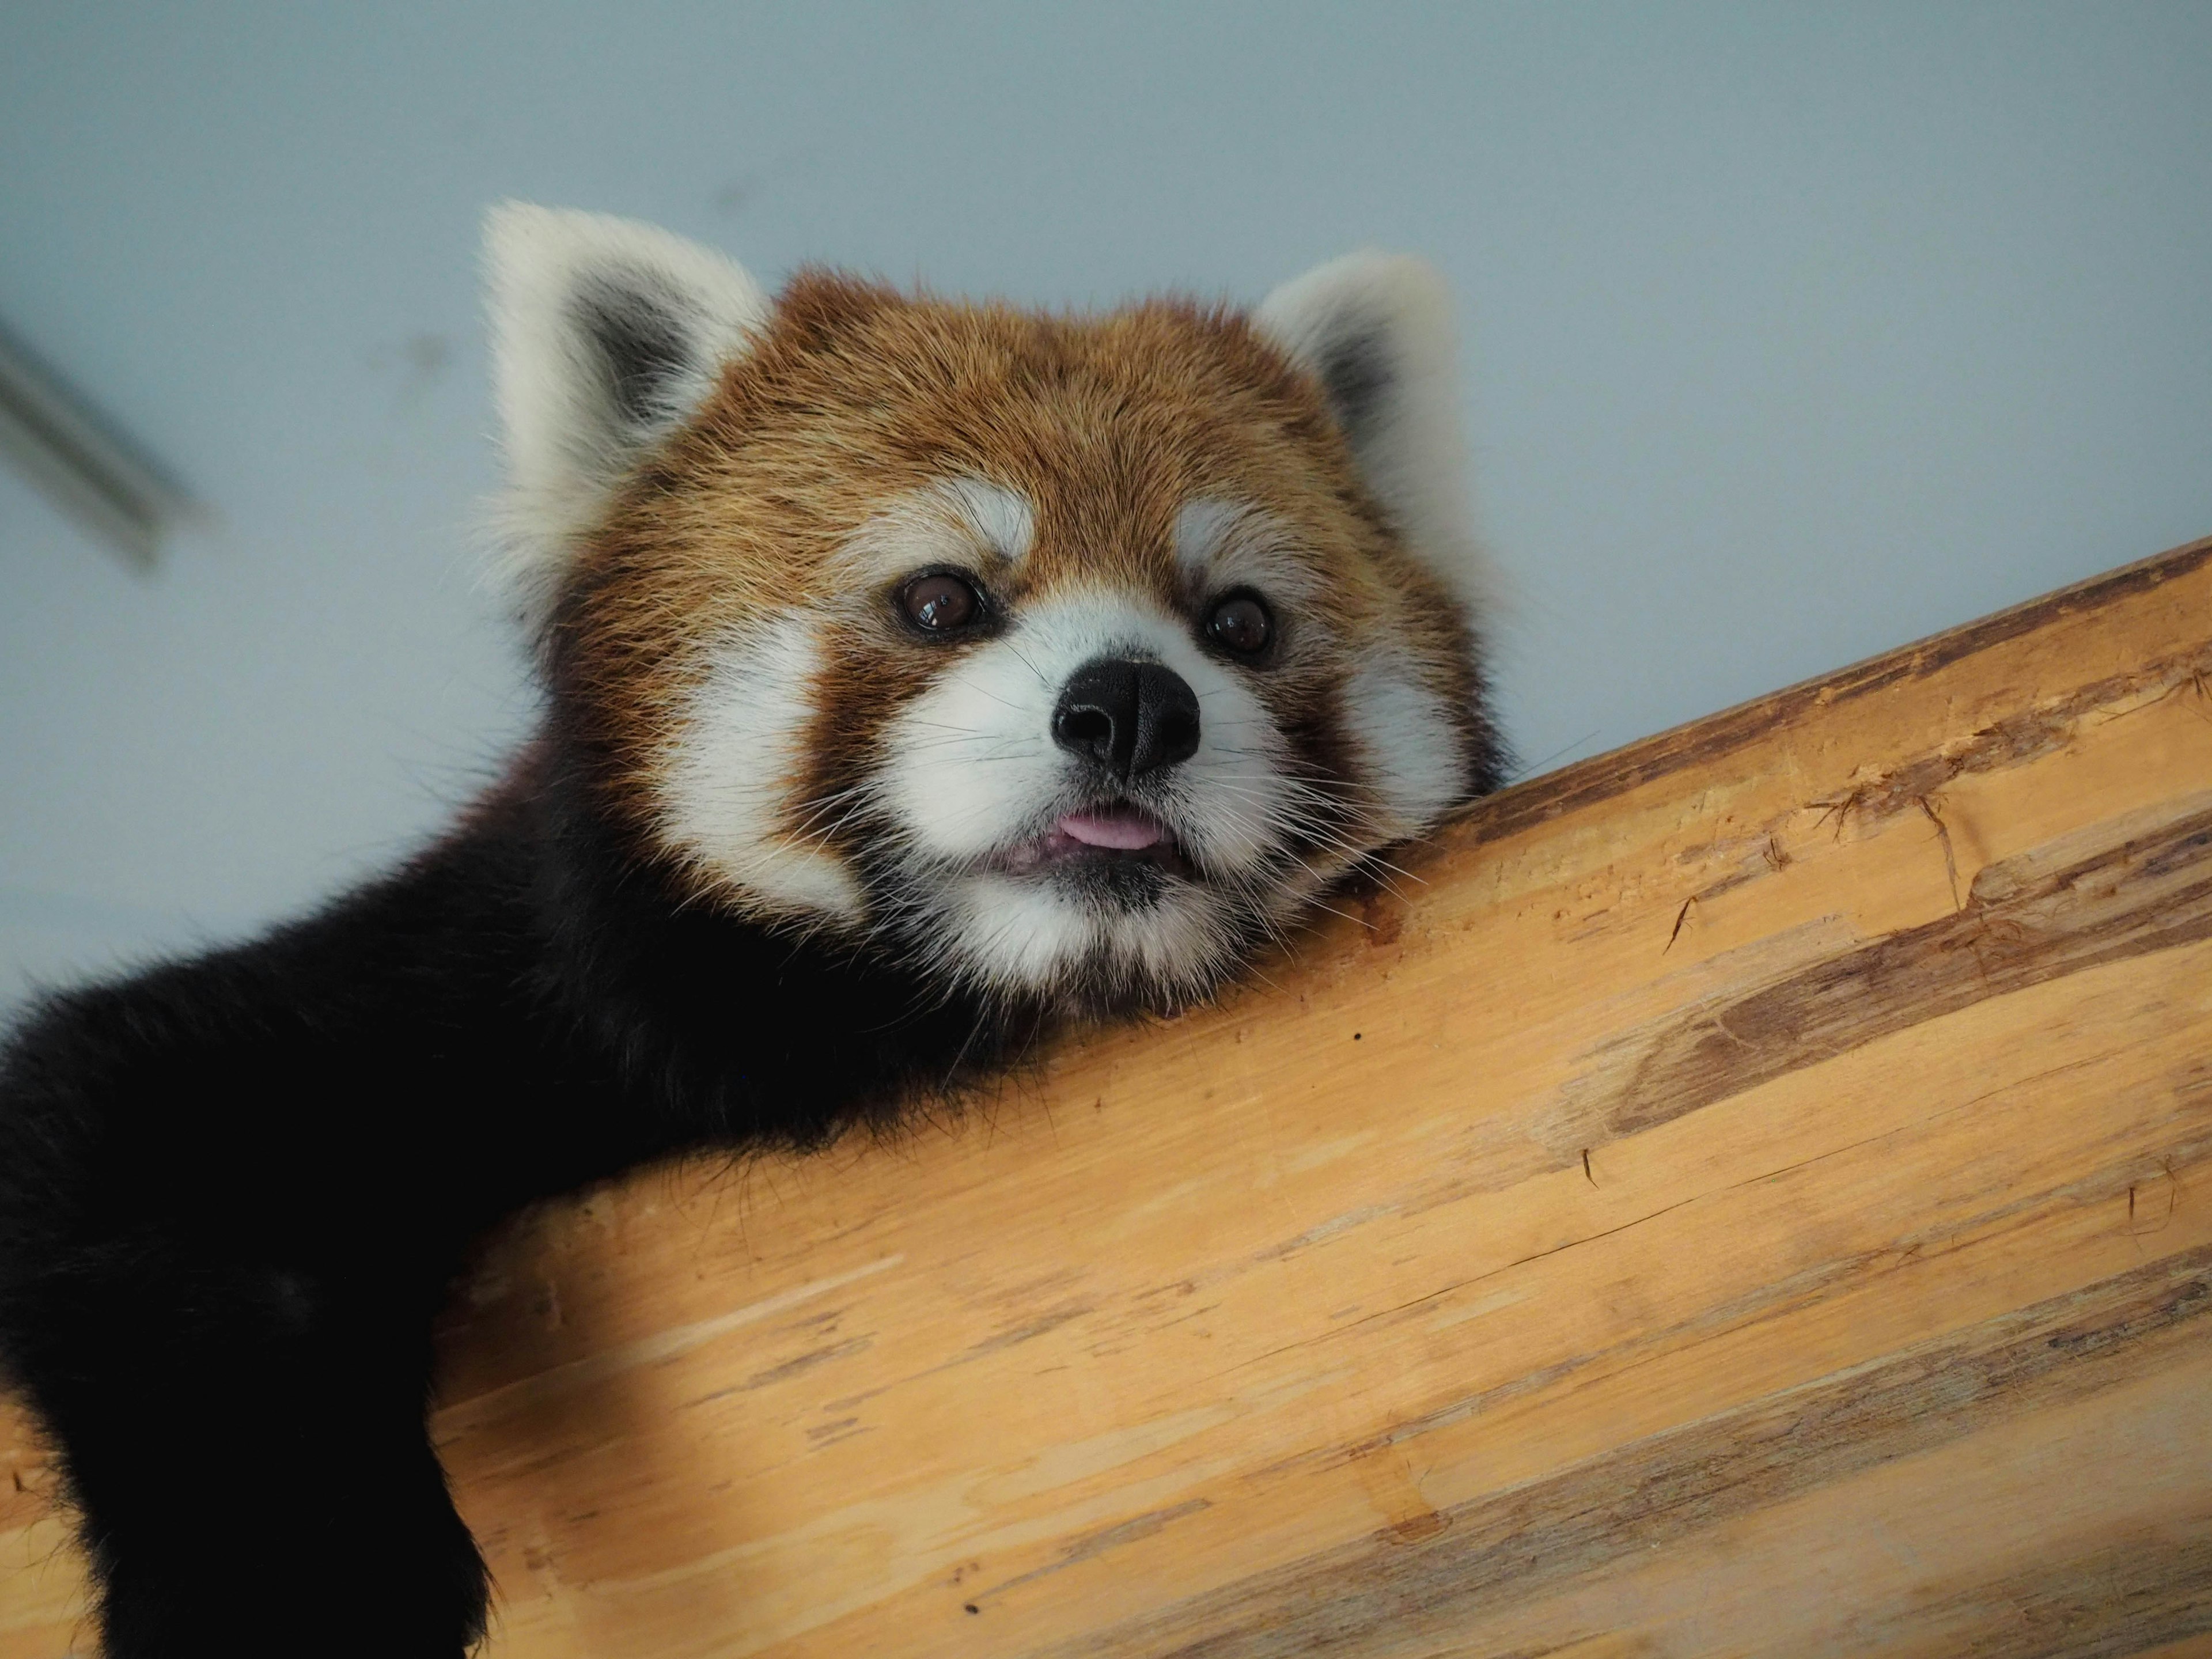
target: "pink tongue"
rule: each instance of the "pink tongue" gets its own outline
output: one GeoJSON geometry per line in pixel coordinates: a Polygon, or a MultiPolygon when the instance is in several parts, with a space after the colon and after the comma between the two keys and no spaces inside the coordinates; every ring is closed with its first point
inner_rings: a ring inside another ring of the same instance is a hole
{"type": "Polygon", "coordinates": [[[1137,810],[1126,808],[1070,813],[1057,819],[1057,829],[1073,839],[1091,846],[1121,850],[1139,850],[1155,845],[1164,837],[1164,827],[1156,820],[1137,810]]]}

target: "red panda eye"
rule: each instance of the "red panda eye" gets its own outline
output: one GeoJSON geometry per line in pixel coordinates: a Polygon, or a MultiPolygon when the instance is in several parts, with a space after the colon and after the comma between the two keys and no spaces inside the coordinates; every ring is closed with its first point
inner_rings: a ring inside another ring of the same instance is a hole
{"type": "Polygon", "coordinates": [[[914,624],[927,631],[939,633],[956,631],[975,622],[981,611],[981,600],[972,585],[957,575],[934,573],[913,579],[901,591],[900,602],[903,612],[914,624]]]}
{"type": "Polygon", "coordinates": [[[1206,625],[1208,636],[1226,649],[1241,655],[1257,655],[1271,643],[1273,630],[1272,618],[1264,604],[1255,594],[1243,593],[1230,596],[1217,604],[1206,625]]]}

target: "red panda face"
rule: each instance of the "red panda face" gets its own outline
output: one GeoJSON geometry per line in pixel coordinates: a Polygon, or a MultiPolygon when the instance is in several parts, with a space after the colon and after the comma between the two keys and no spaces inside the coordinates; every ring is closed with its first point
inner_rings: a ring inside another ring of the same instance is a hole
{"type": "Polygon", "coordinates": [[[830,933],[986,993],[1092,1006],[1175,1006],[1206,994],[1351,869],[1493,781],[1498,763],[1469,620],[1454,457],[1447,357],[1435,362],[1442,298],[1423,267],[1374,258],[1325,268],[1251,315],[1165,302],[1083,319],[914,299],[827,275],[804,275],[772,306],[731,265],[639,226],[510,208],[493,228],[518,563],[542,620],[551,686],[567,724],[601,761],[606,805],[694,899],[795,929],[830,933]]]}

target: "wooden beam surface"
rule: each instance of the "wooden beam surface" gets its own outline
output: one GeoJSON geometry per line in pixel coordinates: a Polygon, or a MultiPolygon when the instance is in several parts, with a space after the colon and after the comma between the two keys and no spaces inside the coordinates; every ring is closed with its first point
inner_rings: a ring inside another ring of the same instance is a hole
{"type": "MultiPolygon", "coordinates": [[[[1451,1656],[2206,1655],[2212,1652],[2212,541],[1507,791],[1216,1009],[1077,1042],[954,1123],[811,1159],[665,1170],[520,1219],[485,1255],[448,1320],[440,1443],[501,1586],[492,1659],[735,1659],[735,1656],[1451,1656]]],[[[15,1488],[0,1487],[0,1659],[54,1659],[81,1638],[82,1590],[21,1419],[0,1414],[15,1488]]]]}

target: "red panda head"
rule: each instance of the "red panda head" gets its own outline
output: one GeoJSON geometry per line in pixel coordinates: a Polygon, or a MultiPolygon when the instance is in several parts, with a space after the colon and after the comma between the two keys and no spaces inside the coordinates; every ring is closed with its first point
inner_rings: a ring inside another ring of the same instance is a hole
{"type": "Polygon", "coordinates": [[[690,900],[896,955],[950,983],[1011,999],[1171,1006],[1205,994],[1346,872],[1496,781],[1498,750],[1484,706],[1446,295],[1432,270],[1412,259],[1353,255],[1285,286],[1252,313],[1164,301],[1084,318],[915,297],[824,272],[802,273],[773,301],[726,259],[646,226],[511,205],[489,228],[498,386],[511,481],[504,513],[510,568],[539,640],[560,725],[591,756],[603,806],[690,900]]]}

